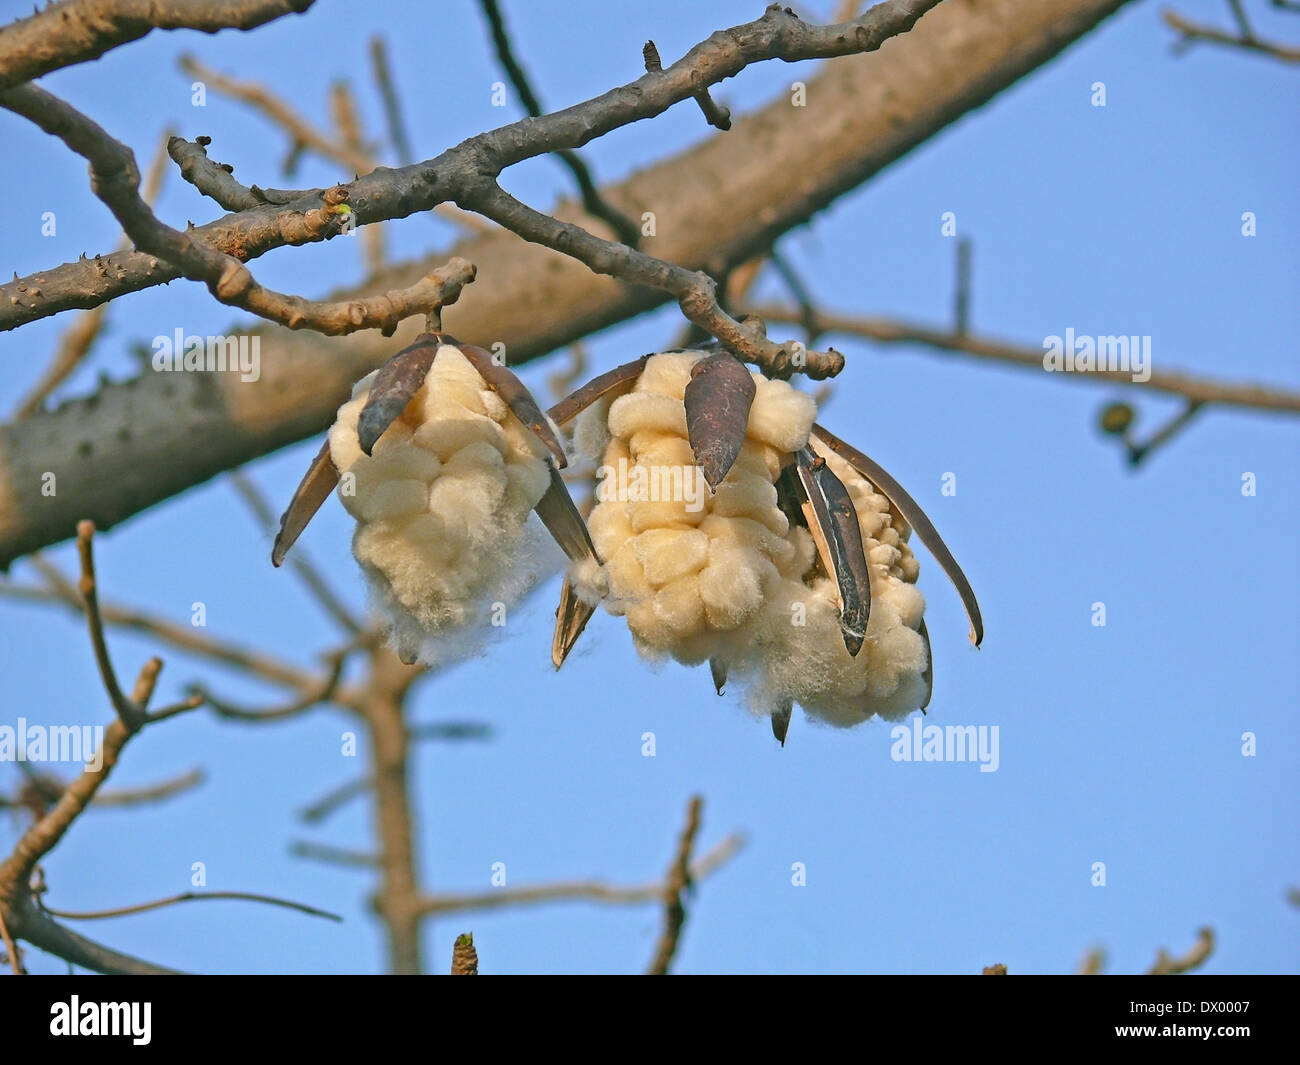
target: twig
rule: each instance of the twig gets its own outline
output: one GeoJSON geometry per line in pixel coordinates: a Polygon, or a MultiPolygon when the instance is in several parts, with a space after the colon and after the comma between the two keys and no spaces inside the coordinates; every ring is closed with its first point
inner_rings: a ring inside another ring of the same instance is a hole
{"type": "MultiPolygon", "coordinates": [[[[103,684],[116,713],[129,732],[135,731],[143,722],[143,704],[152,692],[152,683],[148,683],[148,692],[141,702],[131,701],[120,688],[109,654],[98,602],[93,551],[94,524],[84,520],[77,526],[77,541],[81,570],[79,588],[83,601],[95,658],[103,684]]],[[[156,658],[146,665],[145,670],[151,670],[154,682],[162,662],[156,658]]],[[[147,674],[142,672],[142,681],[147,674]]]]}
{"type": "Polygon", "coordinates": [[[169,155],[178,168],[184,180],[191,184],[202,194],[212,199],[228,211],[236,212],[253,209],[273,200],[265,192],[255,187],[246,187],[233,177],[233,168],[228,164],[218,163],[207,156],[207,147],[211,142],[211,137],[199,136],[192,142],[178,136],[170,138],[167,146],[169,155]]]}
{"type": "Polygon", "coordinates": [[[291,138],[291,148],[284,170],[290,174],[293,168],[288,162],[308,148],[324,158],[342,165],[357,175],[365,174],[374,169],[374,161],[368,152],[350,145],[343,139],[335,140],[313,125],[286,103],[259,83],[241,81],[219,72],[187,53],[178,57],[177,64],[184,73],[204,83],[208,88],[248,105],[286,132],[291,138]]]}
{"type": "Polygon", "coordinates": [[[411,725],[408,731],[409,738],[414,741],[445,740],[489,740],[493,733],[491,726],[485,723],[470,721],[446,721],[411,725]]]}
{"type": "Polygon", "coordinates": [[[458,936],[454,943],[451,970],[451,975],[479,975],[478,956],[474,945],[472,933],[465,933],[458,936]]]}
{"type": "MultiPolygon", "coordinates": [[[[889,344],[911,344],[1043,372],[1043,350],[1020,346],[997,340],[967,336],[893,319],[818,312],[818,327],[821,332],[850,335],[889,344]]],[[[1200,403],[1244,407],[1258,410],[1286,413],[1300,413],[1300,394],[1258,384],[1214,381],[1177,371],[1153,371],[1146,382],[1133,382],[1132,374],[1121,371],[1098,370],[1094,372],[1051,375],[1058,378],[1093,384],[1122,384],[1176,394],[1200,403]]],[[[746,308],[766,321],[799,324],[802,316],[797,308],[763,304],[746,308]]]]}
{"type": "MultiPolygon", "coordinates": [[[[268,89],[258,83],[242,82],[207,67],[193,57],[186,55],[177,60],[182,70],[204,81],[217,91],[245,103],[288,134],[292,145],[284,161],[284,171],[289,175],[295,170],[297,157],[309,150],[329,161],[340,164],[357,175],[371,175],[379,164],[363,147],[332,139],[268,89]]],[[[481,222],[449,205],[439,204],[431,208],[440,215],[462,226],[480,232],[487,228],[481,222]]],[[[285,200],[294,198],[295,194],[285,194],[285,200]]]]}
{"type": "Polygon", "coordinates": [[[1191,423],[1203,406],[1201,402],[1191,401],[1184,406],[1182,411],[1169,420],[1146,440],[1142,442],[1134,442],[1128,433],[1124,434],[1123,441],[1126,447],[1129,465],[1134,468],[1138,467],[1156,450],[1166,444],[1191,423]]]}
{"type": "Polygon", "coordinates": [[[26,900],[10,914],[19,920],[13,934],[39,949],[64,959],[70,963],[99,973],[127,975],[177,975],[179,971],[152,963],[104,946],[60,925],[42,911],[30,900],[26,900]]]}
{"type": "Polygon", "coordinates": [[[547,379],[548,388],[557,401],[567,395],[586,374],[587,360],[586,345],[579,341],[569,346],[569,363],[567,367],[549,375],[547,379]]]}
{"type": "Polygon", "coordinates": [[[306,841],[295,841],[290,848],[290,853],[294,856],[347,867],[377,868],[381,864],[379,856],[306,841]]]}
{"type": "Polygon", "coordinates": [[[773,247],[769,257],[770,261],[787,288],[799,309],[802,317],[801,324],[805,332],[805,339],[808,345],[815,344],[819,336],[817,314],[812,296],[794,268],[777,248],[773,247]]]}
{"type": "Polygon", "coordinates": [[[1175,11],[1165,10],[1161,12],[1164,23],[1181,35],[1175,46],[1177,51],[1183,51],[1200,40],[1263,54],[1275,59],[1289,63],[1300,63],[1300,47],[1267,41],[1246,33],[1236,35],[1212,26],[1193,22],[1175,11]]]}
{"type": "Polygon", "coordinates": [[[959,335],[965,335],[969,332],[971,276],[971,240],[967,237],[959,237],[956,247],[956,274],[954,304],[954,332],[959,335]]]}
{"type": "Polygon", "coordinates": [[[798,343],[774,344],[734,319],[718,306],[715,281],[704,272],[689,270],[655,258],[627,246],[599,238],[578,226],[547,216],[515,199],[490,180],[479,180],[456,200],[462,206],[481,213],[533,243],[545,245],[582,261],[595,272],[669,292],[677,298],[683,314],[743,360],[757,364],[767,376],[785,378],[798,371],[818,380],[837,375],[844,366],[843,356],[834,351],[815,352],[798,343]]]}
{"type": "Polygon", "coordinates": [[[338,689],[346,659],[346,652],[339,652],[332,655],[328,673],[315,688],[304,693],[300,697],[270,708],[247,708],[234,705],[214,697],[200,685],[192,685],[194,696],[205,701],[219,716],[248,723],[263,723],[278,722],[305,712],[321,704],[332,702],[338,689]]]}
{"type": "Polygon", "coordinates": [[[665,923],[647,974],[652,975],[666,975],[676,952],[686,917],[684,895],[692,887],[690,858],[700,826],[702,798],[696,795],[688,803],[687,822],[681,836],[676,856],[669,870],[664,891],[665,923]]]}
{"type": "Polygon", "coordinates": [[[389,139],[399,163],[405,167],[415,161],[406,130],[399,99],[392,76],[384,39],[377,35],[370,38],[369,49],[373,76],[381,97],[387,122],[389,139]]]}
{"type": "Polygon", "coordinates": [[[315,823],[323,820],[342,805],[365,793],[373,786],[373,777],[364,776],[346,782],[334,788],[299,811],[299,818],[306,823],[315,823]]]}
{"type": "MultiPolygon", "coordinates": [[[[666,69],[608,91],[581,104],[535,119],[525,119],[473,137],[423,163],[369,173],[348,186],[361,224],[401,217],[453,200],[458,187],[540,155],[580,145],[639,120],[649,118],[756,63],[776,58],[788,62],[872,52],[890,38],[906,32],[940,0],[886,0],[850,23],[820,27],[806,24],[774,3],[759,20],[719,32],[666,69]]],[[[111,270],[71,263],[0,285],[0,330],[13,328],[72,306],[90,307],[130,291],[161,284],[183,274],[180,269],[158,265],[149,254],[114,257],[111,270]]],[[[212,247],[252,259],[274,248],[324,239],[338,231],[333,225],[305,226],[302,219],[321,207],[319,195],[306,194],[283,205],[278,213],[255,210],[197,228],[196,236],[211,240],[212,247]]]]}
{"type": "MultiPolygon", "coordinates": [[[[604,200],[588,167],[575,150],[567,148],[556,151],[555,155],[571,173],[578,187],[585,210],[590,214],[606,222],[622,242],[634,247],[639,243],[640,231],[635,223],[604,200]]],[[[479,0],[487,20],[498,59],[506,75],[518,94],[526,112],[533,119],[543,115],[543,108],[524,70],[514,54],[498,0],[479,0]]]]}
{"type": "Polygon", "coordinates": [[[152,785],[134,788],[109,789],[97,795],[92,804],[97,807],[119,807],[134,806],[162,800],[199,786],[205,780],[205,774],[201,769],[195,768],[185,773],[152,785]]]}
{"type": "MultiPolygon", "coordinates": [[[[102,329],[108,304],[102,304],[76,316],[61,336],[54,357],[42,376],[17,405],[12,416],[15,421],[25,417],[40,409],[47,398],[70,376],[86,357],[102,329]]],[[[153,204],[159,195],[167,171],[168,147],[172,134],[168,129],[164,133],[144,180],[142,197],[146,203],[153,204]]],[[[119,250],[129,249],[130,241],[124,241],[119,244],[119,250]]]]}
{"type": "MultiPolygon", "coordinates": [[[[244,670],[268,680],[300,691],[310,690],[319,682],[316,676],[264,653],[245,649],[201,634],[196,630],[144,612],[116,605],[103,604],[100,609],[103,622],[107,625],[150,634],[170,644],[176,649],[244,670]]],[[[71,601],[60,590],[35,588],[24,585],[0,582],[0,596],[33,602],[62,604],[81,611],[83,606],[75,592],[71,601]]]]}
{"type": "Polygon", "coordinates": [[[1215,947],[1215,936],[1212,928],[1204,927],[1197,932],[1197,941],[1184,955],[1176,957],[1169,955],[1162,947],[1158,952],[1155,963],[1148,971],[1148,975],[1174,975],[1186,973],[1198,967],[1206,961],[1215,947]]]}
{"type": "MultiPolygon", "coordinates": [[[[729,109],[716,103],[709,93],[707,89],[693,96],[709,125],[724,132],[731,128],[731,117],[729,109]]],[[[643,59],[645,68],[648,73],[656,73],[662,70],[662,61],[654,40],[648,40],[643,47],[643,59]]]]}
{"type": "MultiPolygon", "coordinates": [[[[534,904],[582,901],[616,905],[633,905],[662,902],[667,885],[661,881],[643,885],[627,886],[612,885],[598,880],[578,880],[465,894],[439,893],[421,900],[419,911],[422,915],[439,915],[456,912],[489,910],[534,904]]],[[[701,881],[731,858],[744,846],[745,837],[738,833],[730,836],[691,864],[689,878],[692,883],[701,881]]]]}
{"type": "Polygon", "coordinates": [[[57,910],[42,904],[42,909],[51,916],[71,920],[87,920],[120,917],[141,913],[188,901],[235,900],[250,901],[289,909],[339,922],[344,921],[341,915],[294,901],[261,894],[231,891],[194,892],[190,891],[152,901],[110,909],[75,912],[57,910]]]}
{"type": "MultiPolygon", "coordinates": [[[[354,151],[370,154],[363,138],[353,96],[346,82],[338,81],[332,86],[330,97],[333,119],[342,141],[354,151]]],[[[364,262],[368,276],[372,276],[379,273],[385,266],[386,256],[383,223],[377,223],[361,228],[359,239],[362,245],[364,262]]]]}
{"type": "Polygon", "coordinates": [[[147,35],[154,29],[191,29],[212,34],[226,28],[249,30],[293,12],[300,13],[308,9],[315,0],[174,0],[164,5],[152,0],[74,0],[54,5],[5,27],[0,37],[0,91],[67,66],[95,59],[109,50],[147,35]]]}
{"type": "MultiPolygon", "coordinates": [[[[259,285],[241,261],[160,222],[138,194],[139,177],[131,151],[88,118],[54,96],[32,85],[24,85],[0,94],[0,104],[30,120],[91,162],[93,191],[113,213],[137,247],[167,260],[189,279],[204,282],[218,301],[243,309],[293,329],[309,328],[332,336],[376,327],[385,335],[391,335],[403,318],[428,312],[432,306],[454,302],[463,286],[473,280],[474,266],[456,257],[408,288],[363,299],[332,302],[313,301],[276,292],[259,285]]],[[[305,224],[337,233],[352,213],[346,188],[338,187],[326,191],[325,204],[313,223],[309,213],[305,224]]]]}
{"type": "Polygon", "coordinates": [[[1253,39],[1255,35],[1247,17],[1242,0],[1228,0],[1229,6],[1237,22],[1242,37],[1248,39],[1253,39]]]}
{"type": "MultiPolygon", "coordinates": [[[[329,616],[346,631],[353,635],[361,633],[363,629],[362,623],[358,621],[307,556],[304,549],[300,547],[288,557],[290,566],[329,616]]],[[[273,533],[277,527],[277,520],[268,502],[252,480],[240,470],[235,470],[229,475],[233,485],[264,532],[273,533]]]]}
{"type": "Polygon", "coordinates": [[[4,918],[3,909],[0,907],[0,941],[4,946],[8,961],[15,975],[25,975],[17,946],[9,931],[4,918]]]}

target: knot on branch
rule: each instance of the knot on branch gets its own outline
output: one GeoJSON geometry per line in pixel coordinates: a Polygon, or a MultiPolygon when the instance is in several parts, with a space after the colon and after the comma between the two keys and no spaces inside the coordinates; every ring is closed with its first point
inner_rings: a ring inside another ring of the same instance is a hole
{"type": "Polygon", "coordinates": [[[244,265],[234,258],[228,258],[212,290],[217,299],[225,303],[231,303],[244,297],[255,284],[251,273],[244,265]]]}

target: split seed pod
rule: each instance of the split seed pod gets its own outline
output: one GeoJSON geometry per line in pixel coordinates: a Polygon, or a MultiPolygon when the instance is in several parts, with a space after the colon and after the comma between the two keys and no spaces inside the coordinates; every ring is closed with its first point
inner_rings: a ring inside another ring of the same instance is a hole
{"type": "Polygon", "coordinates": [[[963,574],[916,503],[873,462],[816,424],[815,402],[803,392],[752,372],[724,351],[682,351],[652,355],[599,377],[551,409],[557,424],[575,419],[574,444],[601,464],[596,506],[588,520],[603,565],[573,568],[566,581],[554,648],[557,666],[581,631],[572,604],[603,598],[610,613],[625,616],[638,650],[651,659],[670,657],[689,665],[708,661],[718,691],[730,676],[746,685],[753,708],[770,715],[775,733],[783,743],[793,703],[830,724],[847,727],[876,715],[894,719],[928,704],[932,677],[923,598],[914,585],[920,569],[907,544],[913,526],[953,579],[971,616],[973,641],[983,638],[978,608],[963,574]]]}
{"type": "Polygon", "coordinates": [[[283,516],[271,559],[278,566],[330,491],[337,486],[342,504],[357,521],[352,550],[369,582],[376,607],[387,617],[397,653],[407,663],[434,654],[434,640],[479,622],[489,602],[513,600],[536,579],[526,562],[531,548],[526,520],[533,509],[570,559],[596,561],[592,542],[557,470],[567,462],[556,432],[522,382],[485,350],[439,332],[426,333],[356,385],[283,516]]]}

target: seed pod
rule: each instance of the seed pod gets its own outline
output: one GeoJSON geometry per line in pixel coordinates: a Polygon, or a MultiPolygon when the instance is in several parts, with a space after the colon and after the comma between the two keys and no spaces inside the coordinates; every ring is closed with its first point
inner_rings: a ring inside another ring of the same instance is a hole
{"type": "MultiPolygon", "coordinates": [[[[670,657],[689,665],[710,661],[716,685],[723,674],[747,688],[754,709],[774,716],[774,731],[784,738],[791,702],[834,725],[853,725],[876,714],[895,718],[919,707],[926,696],[927,649],[919,630],[924,603],[914,584],[919,569],[905,542],[910,529],[895,519],[888,500],[836,454],[816,455],[807,447],[817,409],[811,398],[786,383],[751,374],[754,390],[741,440],[731,428],[710,438],[723,441],[718,471],[733,459],[712,493],[696,463],[706,411],[700,387],[715,374],[716,354],[688,351],[653,355],[634,377],[598,390],[599,398],[578,420],[574,440],[601,463],[596,505],[588,521],[609,589],[604,602],[611,613],[625,617],[639,651],[651,659],[670,657]],[[802,452],[808,482],[793,493],[782,471],[802,452]],[[820,557],[811,526],[830,547],[820,557]],[[811,488],[819,505],[804,509],[811,488]]],[[[728,379],[726,391],[742,399],[744,390],[728,379]]]]}

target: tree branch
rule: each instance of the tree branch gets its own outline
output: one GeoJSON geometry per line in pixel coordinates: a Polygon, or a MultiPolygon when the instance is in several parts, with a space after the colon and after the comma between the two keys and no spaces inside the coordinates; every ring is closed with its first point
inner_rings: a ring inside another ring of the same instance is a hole
{"type": "MultiPolygon", "coordinates": [[[[189,279],[204,282],[215,299],[294,329],[309,328],[332,336],[375,327],[389,337],[403,318],[423,314],[456,300],[462,286],[474,280],[474,265],[456,258],[405,289],[363,299],[332,302],[318,302],[276,292],[257,283],[247,268],[236,258],[159,222],[139,194],[139,175],[132,152],[88,118],[44,90],[27,84],[0,94],[0,105],[25,117],[90,161],[92,190],[107,205],[137,247],[167,261],[189,279]]],[[[325,207],[317,213],[321,229],[339,231],[352,214],[346,188],[336,187],[325,192],[325,207]]]]}
{"type": "Polygon", "coordinates": [[[64,0],[0,29],[0,91],[71,65],[93,60],[115,47],[142,38],[155,29],[191,29],[211,34],[230,27],[247,31],[291,13],[304,13],[315,0],[108,0],[64,0]]]}
{"type": "MultiPolygon", "coordinates": [[[[675,104],[757,62],[773,59],[789,62],[872,52],[892,37],[906,32],[941,0],[887,0],[852,22],[824,27],[810,26],[774,3],[759,20],[716,33],[671,66],[569,108],[476,135],[430,160],[400,169],[371,171],[343,189],[361,224],[403,217],[455,198],[457,189],[531,158],[583,144],[636,121],[655,117],[675,104]]],[[[0,331],[73,306],[87,306],[184,275],[180,268],[162,269],[146,255],[141,259],[125,257],[111,263],[113,278],[99,277],[75,264],[42,273],[43,287],[22,279],[0,286],[0,331]]],[[[305,195],[286,205],[288,219],[257,212],[196,229],[195,238],[228,255],[238,248],[246,261],[282,245],[329,239],[339,228],[322,223],[318,197],[305,195]],[[292,225],[292,214],[303,214],[308,224],[292,225]]],[[[1126,0],[1087,0],[1108,12],[1126,0]]]]}
{"type": "Polygon", "coordinates": [[[1194,22],[1171,10],[1164,10],[1161,14],[1166,25],[1181,35],[1174,47],[1181,52],[1198,41],[1212,43],[1258,53],[1288,63],[1300,63],[1300,48],[1264,40],[1244,31],[1237,35],[1209,25],[1194,22]]]}
{"type": "Polygon", "coordinates": [[[688,806],[687,822],[681,836],[676,856],[669,870],[664,889],[665,926],[656,946],[655,953],[648,970],[648,975],[666,975],[676,951],[686,917],[684,896],[692,886],[690,863],[691,854],[700,825],[702,801],[699,795],[692,797],[688,806]]]}
{"type": "MultiPolygon", "coordinates": [[[[660,226],[652,247],[657,257],[691,269],[746,262],[767,249],[774,239],[1053,56],[1119,7],[1125,0],[987,0],[979,9],[943,3],[869,62],[831,64],[806,83],[810,97],[822,101],[814,123],[783,94],[767,107],[738,119],[732,130],[639,171],[605,196],[635,214],[672,205],[672,226],[660,226]]],[[[21,555],[67,537],[77,518],[89,516],[103,529],[216,474],[325,429],[355,382],[419,332],[413,321],[389,345],[362,333],[342,345],[282,330],[262,329],[263,376],[256,389],[212,374],[146,374],[130,382],[104,384],[91,398],[35,414],[16,427],[0,426],[0,569],[21,555]],[[41,494],[42,474],[59,470],[58,496],[41,494]],[[159,452],[174,458],[162,468],[155,460],[159,452]]],[[[492,281],[456,304],[454,330],[460,335],[505,343],[513,366],[664,303],[668,294],[595,275],[579,262],[499,231],[467,239],[453,251],[473,260],[492,281]]],[[[175,273],[150,274],[147,257],[127,256],[77,262],[0,288],[0,328],[158,283],[175,273]]],[[[321,204],[319,194],[236,214],[192,232],[250,258],[304,236],[303,213],[321,204]]],[[[442,168],[429,186],[420,166],[397,171],[379,171],[352,184],[350,201],[361,222],[418,211],[441,193],[442,168]]],[[[712,52],[696,50],[668,69],[598,100],[631,119],[647,100],[657,108],[678,91],[684,100],[713,75],[712,52]]],[[[584,104],[574,109],[503,129],[531,145],[568,131],[579,140],[584,104]]],[[[411,281],[436,263],[420,262],[386,271],[386,285],[411,281]]]]}
{"type": "MultiPolygon", "coordinates": [[[[588,213],[608,224],[621,241],[633,247],[640,241],[640,228],[625,215],[607,203],[602,197],[590,170],[579,154],[571,149],[560,149],[554,154],[572,175],[578,187],[582,202],[588,213]]],[[[513,50],[498,0],[479,0],[488,24],[498,59],[506,75],[518,94],[526,112],[531,117],[540,119],[544,110],[513,50]]]]}
{"type": "MultiPolygon", "coordinates": [[[[600,880],[575,880],[515,888],[503,888],[486,892],[457,894],[441,893],[430,896],[421,901],[419,911],[422,916],[435,916],[454,912],[477,911],[545,903],[584,901],[618,905],[636,905],[663,901],[667,886],[663,880],[644,885],[626,886],[612,885],[600,880]]],[[[728,837],[690,865],[689,879],[693,882],[701,881],[724,864],[745,845],[745,836],[737,833],[728,837]]]]}
{"type": "MultiPolygon", "coordinates": [[[[888,344],[910,344],[1036,371],[1043,374],[1043,350],[1011,344],[1007,342],[942,330],[894,319],[831,313],[818,311],[815,318],[817,332],[849,335],[888,344]]],[[[1135,383],[1130,372],[1099,370],[1093,372],[1051,375],[1085,384],[1118,384],[1176,394],[1196,403],[1243,407],[1260,411],[1292,414],[1300,412],[1300,394],[1262,384],[1215,381],[1178,371],[1152,371],[1148,381],[1135,383]]],[[[747,311],[772,322],[803,323],[802,309],[779,305],[761,304],[747,307],[747,311]]]]}

